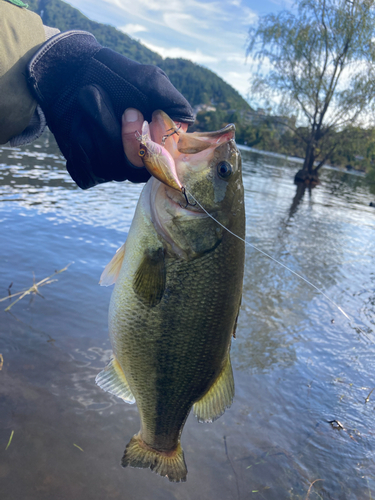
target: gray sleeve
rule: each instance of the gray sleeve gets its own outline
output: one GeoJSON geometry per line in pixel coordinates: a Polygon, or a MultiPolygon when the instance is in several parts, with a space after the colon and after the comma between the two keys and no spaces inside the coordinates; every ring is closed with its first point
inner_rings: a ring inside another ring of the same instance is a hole
{"type": "Polygon", "coordinates": [[[27,128],[20,134],[11,138],[9,141],[9,146],[14,147],[21,146],[32,142],[38,138],[44,131],[46,127],[46,120],[43,112],[40,106],[38,105],[35,110],[34,114],[31,119],[27,128]]]}
{"type": "MultiPolygon", "coordinates": [[[[15,147],[24,145],[32,142],[38,138],[42,134],[46,127],[46,120],[43,112],[40,106],[38,105],[30,122],[26,129],[20,134],[10,139],[9,144],[11,147],[15,147]]],[[[61,32],[60,30],[46,26],[44,26],[45,36],[46,41],[61,32]]]]}

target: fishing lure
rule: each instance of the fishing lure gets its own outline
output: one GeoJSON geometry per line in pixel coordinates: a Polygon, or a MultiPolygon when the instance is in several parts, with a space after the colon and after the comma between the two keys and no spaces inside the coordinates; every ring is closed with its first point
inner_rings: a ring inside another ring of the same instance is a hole
{"type": "MultiPolygon", "coordinates": [[[[142,128],[142,133],[137,135],[136,136],[140,144],[139,154],[147,170],[155,177],[163,183],[177,190],[182,191],[183,187],[178,177],[174,161],[171,155],[164,146],[152,141],[148,122],[144,121],[142,128]]],[[[164,140],[176,132],[176,130],[171,134],[163,136],[164,140]]]]}

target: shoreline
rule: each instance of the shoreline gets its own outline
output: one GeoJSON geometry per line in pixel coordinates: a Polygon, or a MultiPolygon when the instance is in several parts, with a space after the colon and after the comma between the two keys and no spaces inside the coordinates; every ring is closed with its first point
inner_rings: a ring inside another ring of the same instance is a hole
{"type": "MultiPolygon", "coordinates": [[[[279,153],[272,152],[261,150],[244,145],[240,144],[237,144],[238,149],[249,152],[254,153],[260,154],[271,157],[278,158],[297,163],[302,164],[304,161],[304,159],[299,157],[291,156],[279,153]]],[[[361,177],[365,177],[367,173],[353,169],[351,170],[346,170],[345,167],[339,167],[326,164],[321,167],[323,169],[332,170],[344,173],[355,175],[361,177]]]]}

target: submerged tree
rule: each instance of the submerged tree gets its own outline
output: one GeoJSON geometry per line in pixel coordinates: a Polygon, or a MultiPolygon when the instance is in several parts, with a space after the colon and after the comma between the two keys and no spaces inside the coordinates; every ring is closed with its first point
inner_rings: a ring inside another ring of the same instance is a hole
{"type": "Polygon", "coordinates": [[[268,101],[272,99],[276,101],[279,114],[296,115],[303,126],[294,131],[304,143],[305,158],[302,170],[297,173],[296,180],[315,181],[318,177],[318,172],[336,146],[331,133],[350,124],[367,123],[372,119],[375,88],[375,0],[297,0],[294,9],[266,15],[260,18],[257,26],[250,30],[248,53],[260,62],[252,83],[251,92],[268,101]]]}

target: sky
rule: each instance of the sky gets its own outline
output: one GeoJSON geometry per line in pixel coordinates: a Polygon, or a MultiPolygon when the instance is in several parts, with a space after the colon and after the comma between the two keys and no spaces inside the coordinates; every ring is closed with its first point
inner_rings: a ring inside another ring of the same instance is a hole
{"type": "Polygon", "coordinates": [[[209,68],[230,84],[244,97],[248,96],[250,78],[253,65],[251,60],[246,58],[246,43],[250,26],[256,24],[259,17],[270,12],[276,12],[291,5],[291,0],[94,0],[65,0],[92,20],[114,26],[139,41],[152,50],[164,57],[182,57],[209,68]]]}

